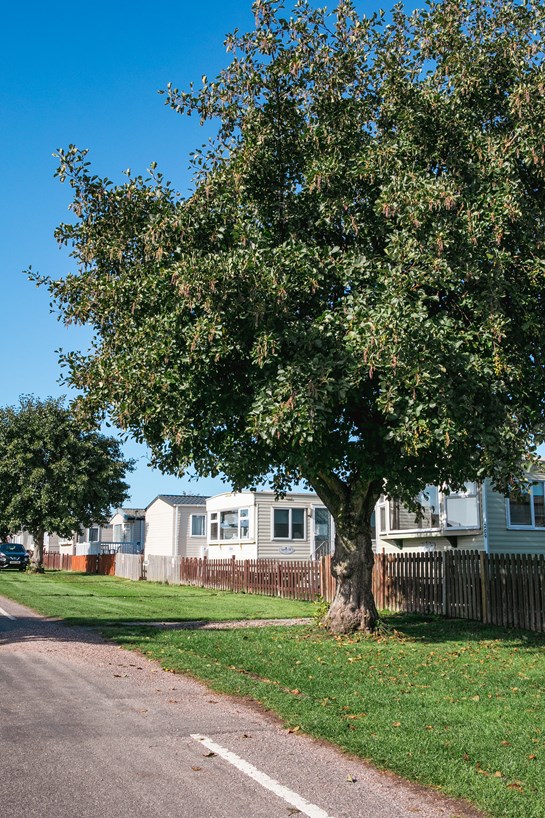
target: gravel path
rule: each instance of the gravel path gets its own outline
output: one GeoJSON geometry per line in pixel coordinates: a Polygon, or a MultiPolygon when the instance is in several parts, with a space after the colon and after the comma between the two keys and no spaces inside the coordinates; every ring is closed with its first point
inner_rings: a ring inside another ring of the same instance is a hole
{"type": "Polygon", "coordinates": [[[222,621],[212,621],[202,620],[178,622],[163,622],[137,621],[124,623],[129,626],[147,626],[165,629],[195,630],[199,629],[206,630],[223,630],[275,626],[291,626],[312,624],[313,618],[291,618],[289,619],[270,619],[248,620],[222,621]]]}
{"type": "MultiPolygon", "coordinates": [[[[134,814],[160,818],[285,818],[297,814],[330,818],[482,818],[481,814],[466,805],[377,770],[360,759],[350,757],[330,746],[285,729],[274,716],[247,702],[214,693],[205,686],[189,678],[163,671],[157,663],[104,640],[96,632],[46,619],[13,602],[0,597],[0,606],[12,619],[0,614],[0,698],[2,702],[0,744],[3,748],[3,774],[0,778],[0,812],[3,818],[119,818],[134,818],[134,814]],[[217,753],[200,744],[195,735],[203,736],[288,791],[308,802],[314,811],[292,806],[280,790],[274,793],[217,753]]],[[[223,627],[233,627],[233,623],[217,623],[223,627]]]]}

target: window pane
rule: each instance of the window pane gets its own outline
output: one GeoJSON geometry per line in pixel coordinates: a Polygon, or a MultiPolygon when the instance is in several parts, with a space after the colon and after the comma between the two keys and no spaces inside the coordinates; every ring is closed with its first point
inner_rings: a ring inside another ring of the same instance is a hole
{"type": "Polygon", "coordinates": [[[431,528],[439,526],[439,494],[437,486],[427,485],[422,493],[421,491],[417,498],[422,508],[421,513],[416,515],[417,524],[418,528],[431,528]]]}
{"type": "Polygon", "coordinates": [[[238,510],[234,510],[232,511],[221,512],[220,517],[220,539],[225,540],[238,539],[238,510]]]}
{"type": "Polygon", "coordinates": [[[216,521],[212,521],[210,527],[210,539],[213,541],[218,540],[218,522],[216,521]]]}
{"type": "Polygon", "coordinates": [[[191,522],[191,536],[205,536],[205,515],[192,515],[191,522]]]}
{"type": "Polygon", "coordinates": [[[292,539],[298,539],[302,540],[305,536],[305,509],[292,509],[292,539]]]}
{"type": "Polygon", "coordinates": [[[380,532],[385,534],[386,530],[386,510],[385,506],[380,506],[379,508],[380,520],[380,532]]]}
{"type": "Polygon", "coordinates": [[[99,529],[96,527],[89,529],[89,542],[97,542],[99,539],[99,529]]]}
{"type": "Polygon", "coordinates": [[[530,499],[530,495],[528,493],[518,497],[513,497],[509,499],[510,519],[510,524],[515,525],[532,526],[530,499]]]}
{"type": "Polygon", "coordinates": [[[316,536],[329,536],[329,513],[327,509],[319,507],[315,509],[315,532],[316,536]]]}
{"type": "Polygon", "coordinates": [[[289,509],[274,509],[273,513],[274,518],[273,534],[274,538],[289,538],[289,509]]]}
{"type": "Polygon", "coordinates": [[[545,521],[544,492],[545,484],[541,481],[532,487],[532,491],[534,506],[534,520],[535,526],[541,528],[545,527],[545,521]]]}
{"type": "Polygon", "coordinates": [[[476,496],[471,496],[449,495],[446,499],[447,528],[478,528],[480,524],[478,501],[476,496]]]}

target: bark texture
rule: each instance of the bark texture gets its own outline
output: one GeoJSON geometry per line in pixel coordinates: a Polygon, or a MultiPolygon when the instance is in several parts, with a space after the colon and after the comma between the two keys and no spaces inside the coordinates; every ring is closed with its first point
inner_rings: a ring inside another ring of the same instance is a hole
{"type": "Polygon", "coordinates": [[[33,532],[34,546],[32,559],[30,565],[31,572],[36,573],[44,573],[43,560],[44,538],[45,531],[39,531],[34,533],[33,532]]]}
{"type": "Polygon", "coordinates": [[[372,579],[374,558],[372,548],[371,530],[370,526],[352,539],[337,533],[332,569],[337,579],[337,587],[336,594],[326,617],[326,624],[332,632],[339,634],[350,633],[359,630],[372,633],[377,627],[378,615],[372,589],[372,579]]]}

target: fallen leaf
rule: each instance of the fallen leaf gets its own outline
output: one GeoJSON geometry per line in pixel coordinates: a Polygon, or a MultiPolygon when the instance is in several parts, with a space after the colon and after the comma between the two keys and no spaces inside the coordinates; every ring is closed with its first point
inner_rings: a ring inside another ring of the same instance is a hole
{"type": "Polygon", "coordinates": [[[349,774],[346,780],[351,783],[355,783],[357,780],[355,777],[349,774]]]}
{"type": "Polygon", "coordinates": [[[503,776],[503,775],[500,771],[496,771],[494,774],[494,777],[498,778],[502,778],[503,776]]]}
{"type": "Polygon", "coordinates": [[[514,781],[507,784],[508,788],[516,790],[520,792],[523,792],[523,788],[521,782],[519,781],[514,781]]]}
{"type": "Polygon", "coordinates": [[[194,771],[202,771],[203,768],[198,766],[193,766],[190,768],[194,771]]]}
{"type": "Polygon", "coordinates": [[[401,722],[393,722],[392,725],[393,727],[397,727],[396,728],[401,726],[401,722]]]}
{"type": "Polygon", "coordinates": [[[209,752],[204,754],[203,753],[203,757],[208,758],[215,757],[216,755],[216,753],[212,751],[209,752]]]}
{"type": "Polygon", "coordinates": [[[528,757],[529,760],[535,760],[537,757],[537,755],[535,754],[529,754],[528,757]]]}
{"type": "Polygon", "coordinates": [[[289,728],[287,732],[290,733],[296,733],[300,731],[300,726],[296,726],[292,728],[289,728]]]}
{"type": "Polygon", "coordinates": [[[298,695],[300,694],[300,690],[298,689],[292,689],[291,692],[294,695],[298,695]]]}

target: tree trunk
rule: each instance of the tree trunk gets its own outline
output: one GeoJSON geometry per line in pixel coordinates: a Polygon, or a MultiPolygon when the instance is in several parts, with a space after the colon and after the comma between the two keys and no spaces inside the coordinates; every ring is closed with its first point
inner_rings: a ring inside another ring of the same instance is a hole
{"type": "Polygon", "coordinates": [[[33,532],[34,545],[34,549],[30,567],[31,572],[36,573],[44,573],[43,560],[44,536],[45,532],[43,531],[33,532]]]}
{"type": "Polygon", "coordinates": [[[372,633],[376,628],[378,620],[378,614],[375,603],[372,588],[373,565],[374,561],[370,520],[354,534],[344,534],[342,530],[337,529],[335,541],[335,551],[332,562],[332,570],[337,579],[336,595],[329,609],[325,622],[331,631],[338,634],[350,633],[359,630],[372,633]]]}

